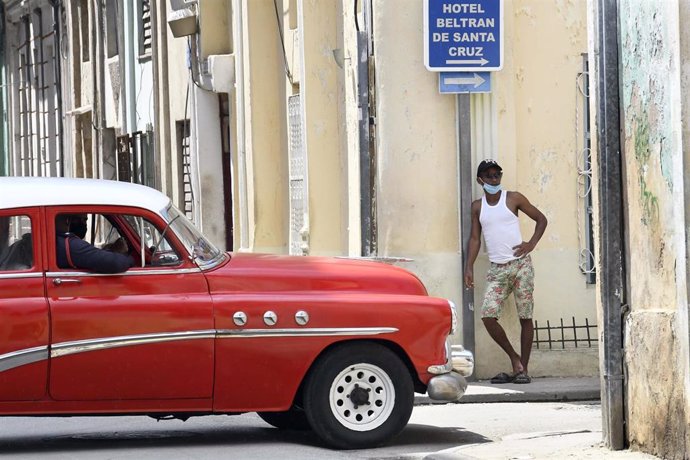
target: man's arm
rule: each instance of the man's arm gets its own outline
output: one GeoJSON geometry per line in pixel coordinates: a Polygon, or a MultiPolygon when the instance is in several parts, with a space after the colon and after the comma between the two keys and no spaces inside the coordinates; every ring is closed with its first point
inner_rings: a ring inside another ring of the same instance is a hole
{"type": "Polygon", "coordinates": [[[514,196],[516,206],[518,210],[523,212],[533,220],[536,222],[535,229],[533,234],[529,241],[525,242],[513,247],[515,257],[521,257],[532,252],[543,235],[547,226],[547,219],[539,209],[532,205],[526,197],[518,192],[512,192],[514,196]]]}
{"type": "Polygon", "coordinates": [[[120,254],[99,249],[80,239],[72,237],[69,240],[72,263],[78,268],[87,269],[97,273],[121,273],[133,266],[133,260],[127,255],[120,254]]]}
{"type": "Polygon", "coordinates": [[[472,203],[471,210],[471,230],[468,245],[468,250],[464,276],[465,287],[470,288],[474,287],[473,266],[479,251],[481,243],[480,237],[481,233],[481,225],[479,219],[479,214],[481,207],[481,200],[477,200],[472,203]]]}

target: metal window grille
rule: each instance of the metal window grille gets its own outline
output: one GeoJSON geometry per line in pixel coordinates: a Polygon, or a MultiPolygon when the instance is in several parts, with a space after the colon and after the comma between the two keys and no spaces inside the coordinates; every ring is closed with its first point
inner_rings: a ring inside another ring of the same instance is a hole
{"type": "Polygon", "coordinates": [[[153,135],[152,130],[147,132],[135,132],[130,135],[125,135],[117,137],[117,179],[120,181],[131,182],[146,185],[151,187],[155,187],[153,135]]]}
{"type": "Polygon", "coordinates": [[[145,56],[151,54],[152,42],[151,6],[149,0],[141,0],[139,39],[139,52],[140,56],[145,56]]]}
{"type": "Polygon", "coordinates": [[[578,176],[578,197],[579,201],[577,205],[578,231],[578,242],[580,253],[579,268],[586,277],[587,284],[594,284],[596,280],[596,270],[594,250],[593,214],[592,173],[591,142],[591,127],[589,113],[590,100],[588,79],[589,75],[588,68],[588,56],[585,52],[582,56],[582,70],[576,78],[576,161],[578,176]]]}
{"type": "Polygon", "coordinates": [[[186,119],[176,122],[178,154],[181,164],[182,177],[183,205],[183,210],[186,216],[192,221],[194,217],[194,198],[191,169],[190,119],[186,119]]]}
{"type": "Polygon", "coordinates": [[[290,217],[289,254],[302,255],[306,253],[308,248],[303,236],[303,231],[305,226],[306,196],[305,178],[306,174],[306,160],[304,151],[302,131],[301,102],[299,94],[288,98],[289,145],[289,185],[290,217]]]}
{"type": "Polygon", "coordinates": [[[545,326],[540,327],[538,321],[535,320],[535,339],[532,345],[538,349],[544,348],[553,349],[584,348],[592,348],[598,346],[597,324],[589,324],[588,318],[585,318],[584,324],[577,325],[574,316],[570,324],[565,324],[562,317],[559,325],[552,325],[548,319],[545,326]]]}
{"type": "Polygon", "coordinates": [[[61,116],[58,101],[59,86],[58,63],[56,40],[57,25],[54,20],[55,16],[51,6],[46,6],[45,10],[37,7],[29,14],[23,16],[18,24],[18,41],[13,44],[16,48],[16,59],[10,66],[10,71],[14,76],[15,83],[12,88],[12,96],[15,100],[13,113],[15,162],[15,174],[25,176],[56,176],[62,173],[60,133],[61,116]]]}

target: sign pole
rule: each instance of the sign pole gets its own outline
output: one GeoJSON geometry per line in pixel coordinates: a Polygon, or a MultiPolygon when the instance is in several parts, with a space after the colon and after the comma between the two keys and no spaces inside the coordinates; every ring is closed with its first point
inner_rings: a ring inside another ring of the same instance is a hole
{"type": "Polygon", "coordinates": [[[458,137],[459,170],[460,230],[460,238],[462,250],[462,267],[461,272],[462,300],[461,313],[462,325],[462,333],[463,347],[474,354],[476,361],[474,314],[474,289],[464,287],[464,269],[467,259],[467,249],[471,227],[471,216],[472,186],[473,180],[471,154],[471,123],[470,94],[457,94],[456,114],[458,137]]]}

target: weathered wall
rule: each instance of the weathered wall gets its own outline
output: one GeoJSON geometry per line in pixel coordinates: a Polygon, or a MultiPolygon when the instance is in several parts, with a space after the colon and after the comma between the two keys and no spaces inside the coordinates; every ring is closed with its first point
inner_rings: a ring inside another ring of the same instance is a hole
{"type": "Polygon", "coordinates": [[[628,437],[632,446],[666,458],[687,458],[688,364],[687,350],[688,330],[678,319],[687,309],[683,168],[679,39],[679,25],[686,22],[679,19],[679,1],[649,2],[638,0],[620,0],[619,5],[621,54],[620,59],[623,120],[627,228],[629,248],[627,256],[628,267],[630,312],[625,321],[625,362],[627,369],[627,393],[628,437]]]}

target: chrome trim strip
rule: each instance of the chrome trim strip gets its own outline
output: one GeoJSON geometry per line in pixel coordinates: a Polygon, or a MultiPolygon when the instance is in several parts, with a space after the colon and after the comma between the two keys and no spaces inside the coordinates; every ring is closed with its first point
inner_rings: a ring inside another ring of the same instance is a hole
{"type": "Polygon", "coordinates": [[[51,347],[45,346],[30,348],[0,355],[0,372],[24,365],[47,359],[88,352],[130,346],[196,339],[278,337],[362,336],[396,333],[399,329],[391,327],[360,327],[358,328],[308,328],[215,330],[211,329],[207,330],[145,334],[81,340],[58,343],[51,347]]]}
{"type": "Polygon", "coordinates": [[[0,279],[12,279],[33,278],[41,278],[43,277],[43,273],[39,272],[28,272],[24,273],[6,273],[0,274],[0,279]]]}
{"type": "Polygon", "coordinates": [[[125,276],[138,276],[161,275],[174,275],[196,273],[201,273],[201,269],[197,268],[184,268],[182,269],[147,269],[123,272],[121,273],[107,274],[75,271],[53,272],[47,272],[46,275],[49,278],[64,277],[72,277],[76,276],[81,277],[102,277],[125,276]]]}
{"type": "Polygon", "coordinates": [[[0,356],[0,372],[6,371],[18,367],[40,361],[48,359],[49,352],[48,351],[48,346],[41,346],[4,354],[0,356]]]}
{"type": "Polygon", "coordinates": [[[173,341],[200,339],[214,339],[216,336],[216,330],[205,330],[201,331],[194,331],[167,333],[161,333],[114,337],[95,339],[91,339],[60,343],[52,346],[50,354],[51,358],[92,351],[108,349],[145,344],[159,343],[173,341]]]}
{"type": "Polygon", "coordinates": [[[398,328],[386,327],[362,327],[358,328],[295,328],[273,329],[252,329],[230,330],[217,330],[217,338],[249,338],[262,337],[311,336],[353,336],[388,334],[398,332],[398,328]]]}

